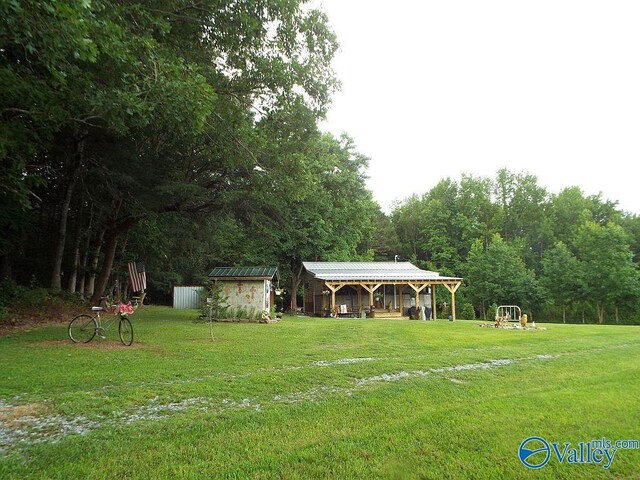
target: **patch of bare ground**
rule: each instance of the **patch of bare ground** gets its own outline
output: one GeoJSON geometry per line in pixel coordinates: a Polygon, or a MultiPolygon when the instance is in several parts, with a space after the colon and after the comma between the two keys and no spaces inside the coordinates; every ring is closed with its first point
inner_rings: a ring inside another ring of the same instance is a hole
{"type": "Polygon", "coordinates": [[[28,417],[37,417],[42,416],[47,413],[45,405],[42,403],[31,403],[20,405],[12,405],[0,402],[0,424],[9,427],[16,428],[23,418],[28,417]]]}

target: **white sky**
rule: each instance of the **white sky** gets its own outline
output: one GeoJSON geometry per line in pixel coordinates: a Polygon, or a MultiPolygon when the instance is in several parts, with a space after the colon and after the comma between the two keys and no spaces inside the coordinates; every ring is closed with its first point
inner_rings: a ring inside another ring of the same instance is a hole
{"type": "Polygon", "coordinates": [[[402,0],[380,2],[376,0],[319,0],[320,7],[326,12],[342,46],[333,65],[344,87],[335,97],[323,128],[336,134],[346,130],[355,140],[358,150],[371,158],[368,185],[386,212],[394,199],[403,199],[413,193],[424,194],[440,180],[449,176],[458,181],[462,172],[491,177],[503,166],[514,172],[526,171],[537,176],[540,185],[555,193],[567,186],[577,185],[588,195],[602,192],[605,199],[617,200],[622,209],[640,214],[640,1],[498,0],[402,0]]]}

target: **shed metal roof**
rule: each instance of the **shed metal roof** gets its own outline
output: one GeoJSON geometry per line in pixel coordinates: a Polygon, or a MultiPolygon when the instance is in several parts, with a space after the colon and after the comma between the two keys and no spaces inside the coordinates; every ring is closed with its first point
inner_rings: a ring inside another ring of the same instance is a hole
{"type": "Polygon", "coordinates": [[[259,278],[272,279],[273,277],[278,275],[278,267],[262,266],[250,266],[248,267],[215,267],[209,275],[209,277],[220,278],[259,278]]]}
{"type": "Polygon", "coordinates": [[[368,280],[395,281],[415,281],[444,280],[461,281],[461,278],[453,277],[441,277],[438,272],[423,270],[408,262],[303,262],[304,268],[315,277],[327,281],[345,281],[368,280]]]}

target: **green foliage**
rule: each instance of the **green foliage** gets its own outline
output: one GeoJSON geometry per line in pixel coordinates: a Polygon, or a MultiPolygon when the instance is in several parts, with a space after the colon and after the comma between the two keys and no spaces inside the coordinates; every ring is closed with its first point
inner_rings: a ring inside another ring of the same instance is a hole
{"type": "Polygon", "coordinates": [[[302,260],[392,260],[396,255],[446,275],[468,275],[468,300],[484,313],[488,304],[508,297],[533,310],[568,313],[570,322],[597,310],[598,318],[632,319],[640,309],[637,264],[640,253],[640,220],[617,209],[616,203],[571,187],[551,196],[533,175],[500,170],[493,179],[463,175],[459,181],[445,178],[424,194],[398,202],[390,216],[383,215],[365,185],[368,162],[346,134],[338,138],[319,132],[318,125],[338,84],[330,65],[338,45],[325,14],[301,0],[238,1],[234,3],[190,0],[152,2],[16,0],[0,3],[0,257],[3,276],[10,272],[19,285],[58,286],[72,278],[69,292],[89,286],[96,275],[94,298],[102,295],[109,280],[124,279],[126,261],[145,259],[152,296],[167,302],[173,284],[200,284],[212,265],[278,264],[295,306],[302,260]],[[555,248],[562,241],[575,261],[555,248]],[[546,301],[539,295],[538,281],[546,288],[546,301]]]}
{"type": "Polygon", "coordinates": [[[49,290],[42,288],[30,288],[18,285],[14,282],[10,280],[0,282],[0,306],[10,307],[11,306],[23,308],[24,307],[28,308],[42,305],[47,301],[52,299],[53,297],[49,290]]]}
{"type": "Polygon", "coordinates": [[[116,272],[127,260],[143,258],[148,262],[149,283],[155,297],[164,298],[176,282],[199,282],[213,264],[279,263],[290,278],[296,265],[276,254],[282,249],[302,255],[310,254],[345,259],[367,254],[365,246],[376,207],[364,186],[366,159],[357,153],[348,137],[337,139],[319,133],[316,125],[338,84],[330,64],[338,44],[325,15],[302,1],[237,2],[233,6],[213,1],[153,2],[97,0],[92,2],[4,2],[0,8],[0,151],[2,182],[0,190],[0,256],[11,260],[19,283],[36,271],[44,285],[52,263],[90,275],[99,273],[97,290],[103,289],[112,269],[111,257],[100,253],[97,272],[87,265],[98,248],[114,252],[116,272]],[[52,237],[62,246],[61,257],[48,246],[52,237]],[[73,250],[75,231],[82,265],[78,265],[73,250]]]}
{"type": "Polygon", "coordinates": [[[562,312],[563,322],[566,322],[566,308],[567,304],[581,300],[585,296],[589,290],[583,281],[584,269],[578,260],[564,243],[557,242],[554,247],[546,251],[543,256],[542,263],[542,274],[540,280],[546,298],[562,307],[562,312]]]}
{"type": "Polygon", "coordinates": [[[479,240],[474,243],[469,254],[466,277],[469,297],[480,306],[483,313],[490,302],[496,302],[500,304],[519,305],[524,308],[528,308],[539,299],[538,285],[533,272],[529,271],[515,248],[504,241],[500,235],[496,234],[486,249],[479,240]]]}
{"type": "Polygon", "coordinates": [[[414,195],[395,205],[390,217],[397,238],[395,253],[423,267],[448,275],[464,277],[466,287],[458,291],[485,317],[490,303],[515,303],[547,319],[586,322],[595,311],[601,320],[606,313],[617,321],[634,322],[640,307],[636,267],[640,250],[640,223],[637,216],[620,212],[614,202],[602,199],[600,195],[585,196],[578,187],[568,187],[556,195],[549,195],[534,176],[524,173],[516,174],[503,169],[492,179],[463,175],[459,182],[448,179],[442,180],[422,196],[414,195]],[[618,234],[605,235],[599,240],[591,240],[584,230],[586,222],[593,224],[591,228],[618,228],[618,234]],[[590,288],[585,275],[592,275],[590,288]],[[596,300],[598,288],[601,292],[600,300],[596,300]]]}
{"type": "Polygon", "coordinates": [[[201,304],[200,308],[201,312],[200,318],[203,318],[209,321],[227,318],[229,307],[228,298],[224,293],[224,288],[221,282],[207,281],[204,287],[198,294],[200,298],[201,304]]]}
{"type": "Polygon", "coordinates": [[[598,319],[600,323],[604,322],[604,309],[606,305],[616,305],[625,300],[632,301],[635,305],[640,297],[640,288],[638,268],[632,261],[632,254],[629,248],[629,239],[622,227],[611,222],[603,226],[589,220],[578,230],[574,242],[575,247],[581,262],[581,274],[585,284],[585,296],[596,304],[598,312],[598,319]]]}
{"type": "Polygon", "coordinates": [[[463,303],[458,316],[463,319],[470,320],[474,320],[475,318],[475,311],[473,305],[470,303],[463,303]]]}

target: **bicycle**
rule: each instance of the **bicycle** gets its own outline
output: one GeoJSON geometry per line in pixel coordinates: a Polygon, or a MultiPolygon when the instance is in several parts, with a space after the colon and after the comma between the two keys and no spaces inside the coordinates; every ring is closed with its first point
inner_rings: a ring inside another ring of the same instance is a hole
{"type": "Polygon", "coordinates": [[[134,312],[138,305],[137,301],[134,306],[130,304],[109,305],[103,300],[101,303],[106,306],[95,306],[90,309],[95,312],[95,316],[87,314],[80,314],[73,318],[69,324],[68,329],[69,338],[75,343],[89,343],[97,335],[101,338],[105,339],[105,332],[117,319],[119,337],[122,343],[126,346],[130,346],[133,342],[133,328],[128,316],[134,312]],[[105,312],[110,314],[114,314],[114,318],[107,319],[103,325],[100,315],[100,312],[105,312]]]}

